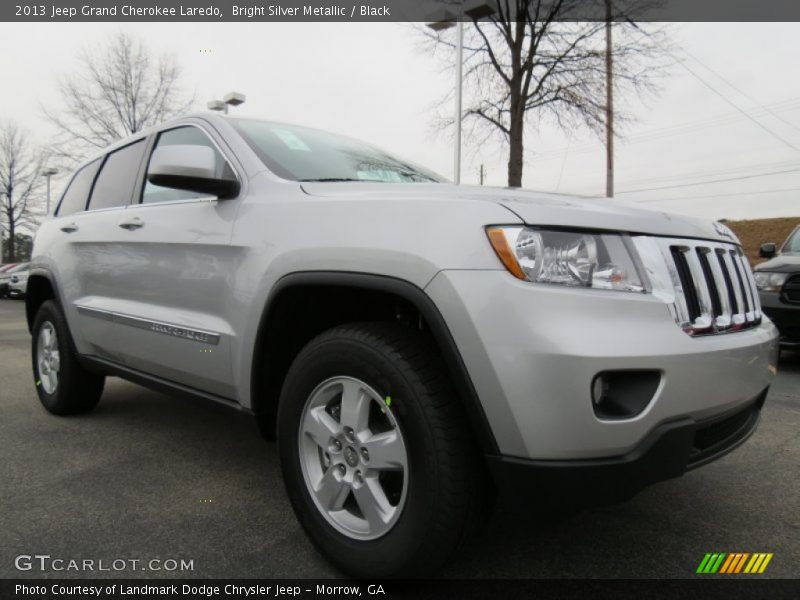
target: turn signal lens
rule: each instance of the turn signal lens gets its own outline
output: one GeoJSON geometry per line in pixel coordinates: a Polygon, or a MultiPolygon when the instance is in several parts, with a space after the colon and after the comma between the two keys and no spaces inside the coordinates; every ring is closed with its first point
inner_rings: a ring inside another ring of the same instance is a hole
{"type": "Polygon", "coordinates": [[[496,253],[504,265],[510,273],[519,279],[523,280],[527,280],[527,276],[520,266],[515,257],[514,252],[511,248],[504,232],[501,228],[488,228],[487,233],[490,241],[496,253]]]}

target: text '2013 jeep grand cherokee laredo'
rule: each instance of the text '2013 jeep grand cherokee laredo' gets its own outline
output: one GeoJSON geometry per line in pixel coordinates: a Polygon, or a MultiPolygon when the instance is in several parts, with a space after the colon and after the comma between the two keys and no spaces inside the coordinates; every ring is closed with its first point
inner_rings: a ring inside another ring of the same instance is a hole
{"type": "Polygon", "coordinates": [[[723,225],[639,209],[607,200],[450,185],[429,172],[362,143],[316,130],[262,121],[205,115],[183,118],[120,142],[82,166],[70,181],[54,216],[37,233],[27,295],[34,378],[44,408],[60,416],[94,408],[107,374],[252,411],[266,437],[276,436],[286,488],[299,521],[317,548],[344,571],[358,576],[417,575],[435,569],[481,520],[487,495],[494,486],[521,500],[592,501],[623,499],[650,483],[682,474],[731,450],[752,434],[776,367],[776,330],[761,314],[751,271],[735,236],[723,225]]]}

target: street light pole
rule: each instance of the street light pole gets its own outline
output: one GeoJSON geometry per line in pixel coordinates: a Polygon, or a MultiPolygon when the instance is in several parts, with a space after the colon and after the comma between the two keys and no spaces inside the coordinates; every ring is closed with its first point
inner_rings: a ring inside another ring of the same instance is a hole
{"type": "Polygon", "coordinates": [[[457,24],[457,45],[456,68],[456,80],[455,95],[456,99],[455,114],[455,124],[456,128],[455,137],[454,162],[454,182],[456,185],[460,184],[461,166],[461,146],[462,124],[462,95],[463,73],[463,40],[464,34],[463,11],[463,3],[461,4],[462,12],[457,24]]]}
{"type": "Polygon", "coordinates": [[[464,27],[464,20],[467,15],[474,21],[488,17],[496,11],[491,5],[480,0],[460,0],[458,17],[446,10],[436,15],[430,15],[436,19],[426,25],[436,32],[457,26],[456,59],[455,106],[454,117],[455,127],[454,162],[454,174],[453,179],[455,184],[459,184],[461,177],[461,149],[462,127],[463,49],[464,27]]]}
{"type": "Polygon", "coordinates": [[[230,106],[238,106],[244,103],[246,99],[246,95],[236,92],[231,92],[224,96],[223,100],[212,100],[207,103],[207,107],[209,110],[222,112],[227,116],[230,106]]]}
{"type": "Polygon", "coordinates": [[[51,177],[59,172],[56,168],[51,167],[43,169],[41,174],[46,177],[47,187],[47,202],[46,206],[47,214],[50,215],[51,193],[51,177]]]}

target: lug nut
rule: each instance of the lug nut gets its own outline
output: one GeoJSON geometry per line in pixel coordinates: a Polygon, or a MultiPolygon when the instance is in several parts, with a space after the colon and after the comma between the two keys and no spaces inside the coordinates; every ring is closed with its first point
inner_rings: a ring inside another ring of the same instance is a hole
{"type": "Polygon", "coordinates": [[[349,427],[345,427],[344,432],[345,436],[348,441],[353,442],[355,441],[355,437],[353,429],[349,427]]]}
{"type": "Polygon", "coordinates": [[[356,482],[359,484],[363,483],[363,479],[362,475],[360,471],[356,471],[354,477],[356,482]]]}
{"type": "Polygon", "coordinates": [[[365,463],[369,461],[369,454],[367,448],[362,447],[361,450],[361,457],[362,459],[365,463]]]}
{"type": "Polygon", "coordinates": [[[332,451],[336,452],[340,452],[342,448],[342,444],[340,440],[333,438],[330,444],[332,451]]]}
{"type": "Polygon", "coordinates": [[[345,476],[346,472],[346,469],[344,465],[343,464],[339,464],[337,467],[337,469],[339,473],[341,476],[345,476]]]}

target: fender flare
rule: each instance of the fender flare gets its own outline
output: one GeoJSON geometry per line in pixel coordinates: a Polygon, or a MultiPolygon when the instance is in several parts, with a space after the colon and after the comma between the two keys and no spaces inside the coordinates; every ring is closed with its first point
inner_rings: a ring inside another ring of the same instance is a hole
{"type": "MultiPolygon", "coordinates": [[[[53,290],[54,298],[59,305],[63,307],[60,287],[59,287],[55,277],[50,270],[44,267],[38,266],[31,269],[28,281],[28,286],[30,286],[30,282],[32,278],[42,278],[48,281],[52,290],[53,290]]],[[[35,314],[30,314],[30,295],[26,294],[25,302],[26,310],[26,317],[29,333],[31,330],[35,314]]]]}
{"type": "MultiPolygon", "coordinates": [[[[448,373],[484,454],[499,455],[499,448],[464,361],[444,318],[433,300],[418,286],[406,280],[384,275],[355,272],[325,271],[302,271],[285,274],[276,282],[270,291],[260,319],[254,347],[261,348],[276,300],[286,289],[307,286],[331,286],[356,288],[395,295],[410,303],[425,320],[444,361],[448,373]]],[[[254,399],[256,391],[256,357],[255,352],[252,358],[251,392],[254,399]]]]}

